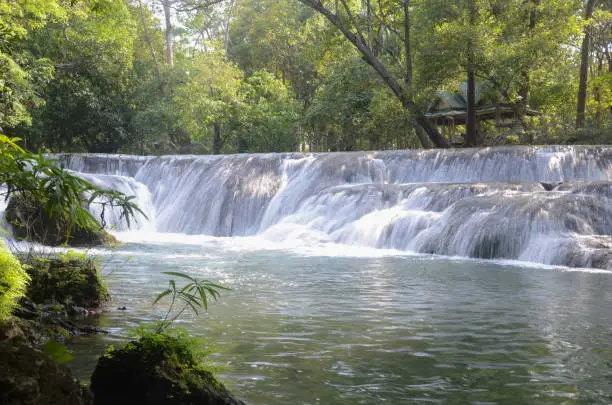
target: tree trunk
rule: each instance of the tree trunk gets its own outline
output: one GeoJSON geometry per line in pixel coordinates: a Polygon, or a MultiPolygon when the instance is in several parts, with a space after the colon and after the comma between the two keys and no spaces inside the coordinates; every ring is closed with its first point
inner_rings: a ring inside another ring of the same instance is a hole
{"type": "Polygon", "coordinates": [[[586,99],[587,95],[588,76],[590,49],[591,41],[592,37],[590,20],[593,14],[594,4],[595,0],[587,0],[586,4],[585,17],[587,23],[581,48],[581,58],[577,107],[576,128],[580,129],[584,127],[585,121],[586,99]]]}
{"type": "Polygon", "coordinates": [[[165,20],[165,32],[166,54],[166,61],[169,67],[173,67],[173,37],[172,33],[171,12],[171,4],[170,0],[163,0],[162,3],[165,20]]]}
{"type": "Polygon", "coordinates": [[[468,71],[467,90],[467,110],[466,131],[466,135],[465,142],[464,146],[471,147],[480,146],[480,140],[478,135],[476,131],[475,90],[475,76],[473,71],[468,71]]]}
{"type": "MultiPolygon", "coordinates": [[[[595,116],[595,125],[597,129],[601,128],[601,90],[599,86],[595,86],[593,90],[593,95],[597,106],[595,116]]],[[[601,75],[603,73],[604,61],[604,56],[603,52],[598,55],[597,62],[598,60],[597,67],[598,75],[601,75]]]]}
{"type": "Polygon", "coordinates": [[[414,127],[417,137],[421,143],[424,148],[434,148],[435,146],[428,135],[428,134],[424,129],[424,125],[432,125],[425,119],[427,118],[423,117],[424,121],[422,126],[421,124],[415,124],[414,127]]]}
{"type": "Polygon", "coordinates": [[[221,133],[221,126],[219,122],[215,121],[213,124],[213,155],[217,155],[221,153],[222,142],[221,133]]]}
{"type": "MultiPolygon", "coordinates": [[[[521,70],[522,81],[518,89],[519,99],[516,108],[514,111],[524,131],[528,130],[527,123],[524,118],[526,115],[530,92],[530,80],[529,67],[525,66],[521,70]]],[[[540,4],[540,0],[530,0],[528,18],[529,20],[528,31],[530,33],[536,28],[537,20],[537,8],[540,4]]]]}
{"type": "Polygon", "coordinates": [[[373,33],[373,24],[372,17],[370,0],[366,0],[367,14],[367,44],[370,49],[373,49],[373,41],[372,37],[373,33]]]}
{"type": "Polygon", "coordinates": [[[329,134],[329,130],[327,130],[325,135],[324,142],[324,152],[328,152],[329,151],[328,148],[329,134]]]}
{"type": "Polygon", "coordinates": [[[473,27],[475,23],[476,13],[475,0],[468,0],[469,15],[470,37],[468,40],[467,49],[467,105],[466,134],[464,146],[471,147],[479,146],[483,143],[478,133],[477,134],[476,115],[475,84],[474,61],[474,51],[473,38],[474,32],[473,27]]]}
{"type": "MultiPolygon", "coordinates": [[[[608,63],[608,73],[612,73],[612,51],[611,53],[608,49],[608,45],[607,45],[605,46],[604,47],[604,55],[606,56],[608,63]]],[[[609,112],[612,116],[612,103],[609,108],[609,112]]]]}
{"type": "Polygon", "coordinates": [[[155,69],[158,80],[161,76],[160,67],[157,59],[154,47],[150,38],[149,32],[144,13],[143,5],[142,4],[142,0],[139,0],[139,4],[140,10],[141,20],[143,27],[145,40],[147,43],[151,54],[155,69]]]}
{"type": "Polygon", "coordinates": [[[437,147],[444,148],[450,148],[451,146],[448,142],[430,122],[425,117],[423,113],[408,95],[395,76],[384,66],[367,45],[366,40],[360,32],[354,33],[342,22],[338,15],[334,14],[329,10],[325,8],[319,0],[299,0],[304,4],[314,9],[325,17],[342,32],[345,37],[359,50],[365,60],[377,73],[385,83],[393,92],[400,101],[405,109],[410,112],[415,122],[415,127],[421,127],[422,131],[416,131],[423,147],[430,147],[432,144],[437,147]]]}
{"type": "Polygon", "coordinates": [[[406,63],[406,70],[404,79],[406,90],[411,93],[413,84],[413,76],[412,57],[411,53],[410,30],[410,13],[409,8],[410,4],[410,0],[405,0],[404,5],[404,43],[406,63]]]}
{"type": "Polygon", "coordinates": [[[227,17],[225,22],[224,33],[224,46],[226,58],[230,59],[229,58],[229,35],[231,18],[233,10],[238,0],[231,0],[228,5],[227,13],[227,17]]]}
{"type": "MultiPolygon", "coordinates": [[[[411,23],[410,20],[410,0],[405,0],[403,5],[404,9],[404,43],[405,63],[406,65],[404,81],[405,90],[408,94],[405,96],[412,97],[413,85],[413,73],[412,56],[410,34],[411,23]]],[[[424,126],[431,126],[437,133],[437,129],[428,121],[423,117],[424,122],[421,124],[415,119],[415,132],[421,143],[424,148],[431,148],[439,145],[435,145],[424,126]]]]}

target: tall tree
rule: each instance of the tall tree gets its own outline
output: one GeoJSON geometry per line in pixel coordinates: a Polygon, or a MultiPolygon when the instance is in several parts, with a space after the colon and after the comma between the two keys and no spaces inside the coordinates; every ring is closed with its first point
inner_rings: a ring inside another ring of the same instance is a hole
{"type": "Polygon", "coordinates": [[[150,36],[146,17],[144,8],[141,0],[139,0],[138,6],[141,19],[141,23],[143,28],[144,38],[148,46],[154,65],[157,77],[160,78],[161,76],[161,70],[157,58],[155,49],[150,36]]]}
{"type": "Polygon", "coordinates": [[[125,90],[128,83],[128,74],[132,68],[134,31],[136,24],[130,9],[122,2],[111,2],[102,10],[91,10],[87,4],[78,3],[68,8],[62,24],[49,24],[42,30],[32,32],[28,39],[21,44],[23,50],[34,57],[52,61],[55,68],[54,78],[37,92],[46,102],[38,106],[32,106],[29,111],[33,118],[32,126],[22,126],[11,131],[15,135],[28,140],[29,147],[52,148],[57,151],[87,151],[112,152],[127,139],[125,90]]]}
{"type": "Polygon", "coordinates": [[[465,146],[469,147],[480,146],[482,142],[477,132],[476,118],[475,86],[474,35],[474,28],[476,16],[476,7],[475,0],[468,0],[468,22],[469,30],[467,46],[467,106],[466,129],[465,146]]]}
{"type": "Polygon", "coordinates": [[[28,107],[38,105],[43,102],[39,95],[40,89],[52,78],[53,67],[48,58],[41,57],[37,58],[24,50],[22,44],[29,34],[41,29],[51,22],[59,23],[65,21],[67,14],[66,9],[57,0],[43,0],[29,3],[24,2],[0,1],[0,132],[13,127],[22,123],[31,124],[31,117],[28,107]]]}
{"type": "Polygon", "coordinates": [[[177,13],[187,12],[205,9],[225,1],[226,0],[159,0],[161,4],[164,16],[165,28],[166,58],[166,62],[169,67],[174,67],[174,34],[173,19],[177,17],[173,14],[173,10],[177,13]]]}
{"type": "Polygon", "coordinates": [[[403,18],[404,28],[404,43],[405,61],[406,69],[404,81],[406,89],[410,92],[414,91],[413,90],[413,73],[412,50],[411,38],[410,33],[411,29],[410,12],[410,0],[405,0],[403,3],[403,8],[404,14],[403,18]]]}
{"type": "Polygon", "coordinates": [[[585,121],[585,116],[587,92],[588,73],[589,69],[590,51],[592,39],[592,32],[591,21],[596,0],[586,0],[585,9],[585,24],[584,35],[581,47],[580,56],[580,62],[579,85],[577,99],[577,105],[576,128],[579,129],[584,127],[585,121]]]}
{"type": "Polygon", "coordinates": [[[177,87],[174,97],[175,108],[177,108],[181,123],[193,139],[202,142],[207,148],[209,153],[220,154],[223,148],[228,142],[233,133],[224,129],[228,128],[227,124],[237,117],[244,109],[243,73],[233,64],[226,61],[224,56],[221,52],[199,53],[188,65],[189,80],[177,87]]]}
{"type": "MultiPolygon", "coordinates": [[[[523,129],[527,129],[524,118],[526,114],[530,92],[530,66],[523,66],[521,72],[522,80],[518,90],[517,115],[521,122],[523,129]]],[[[529,23],[527,28],[528,35],[533,35],[538,21],[538,7],[540,6],[541,0],[530,0],[528,3],[528,8],[527,13],[529,23]]]]}
{"type": "Polygon", "coordinates": [[[592,24],[593,30],[592,55],[594,63],[593,63],[589,73],[590,74],[589,85],[593,99],[590,107],[594,112],[594,127],[600,129],[612,125],[612,91],[612,3],[601,3],[599,7],[595,10],[592,24]]]}
{"type": "Polygon", "coordinates": [[[173,31],[172,18],[171,7],[177,2],[172,0],[161,0],[162,7],[164,15],[165,29],[165,34],[166,52],[165,54],[166,58],[166,62],[169,67],[173,67],[174,62],[173,47],[173,31]]]}
{"type": "Polygon", "coordinates": [[[434,125],[426,119],[423,111],[416,103],[399,79],[392,71],[375,53],[362,33],[361,24],[346,0],[340,0],[341,7],[334,9],[325,6],[321,0],[298,0],[320,13],[342,33],[357,49],[362,55],[364,59],[377,73],[400,101],[405,109],[412,115],[415,125],[424,131],[417,131],[422,146],[426,147],[432,144],[437,147],[446,148],[450,147],[448,141],[442,136],[434,125]]]}

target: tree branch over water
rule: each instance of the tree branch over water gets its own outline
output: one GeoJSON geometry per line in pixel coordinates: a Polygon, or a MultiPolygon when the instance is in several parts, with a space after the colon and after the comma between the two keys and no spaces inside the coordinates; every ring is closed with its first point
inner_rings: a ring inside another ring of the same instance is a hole
{"type": "Polygon", "coordinates": [[[347,17],[351,25],[347,25],[343,20],[339,14],[336,14],[324,6],[322,2],[318,0],[298,0],[302,3],[320,13],[338,29],[357,49],[362,55],[364,60],[372,67],[400,101],[405,109],[411,113],[416,126],[423,131],[417,130],[417,135],[424,147],[437,146],[435,147],[446,148],[450,147],[449,143],[429,121],[425,117],[423,112],[416,104],[406,89],[400,84],[400,80],[387,68],[375,54],[365,39],[360,30],[358,22],[351,11],[345,0],[341,0],[343,6],[347,17]]]}

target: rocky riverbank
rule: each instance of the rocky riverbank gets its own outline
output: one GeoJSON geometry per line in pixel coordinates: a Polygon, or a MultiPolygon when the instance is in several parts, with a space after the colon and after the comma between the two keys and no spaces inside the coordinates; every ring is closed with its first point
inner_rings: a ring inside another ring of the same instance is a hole
{"type": "Polygon", "coordinates": [[[102,330],[82,323],[83,319],[101,312],[110,301],[110,296],[100,277],[96,261],[83,255],[69,253],[48,258],[32,257],[22,259],[30,281],[12,316],[0,322],[0,402],[4,405],[128,405],[139,404],[162,405],[202,404],[217,405],[245,405],[242,401],[235,399],[203,364],[193,339],[166,329],[160,332],[148,332],[118,348],[110,348],[100,359],[91,380],[91,389],[80,382],[66,365],[58,364],[71,358],[64,344],[74,335],[89,333],[107,333],[102,330]]]}

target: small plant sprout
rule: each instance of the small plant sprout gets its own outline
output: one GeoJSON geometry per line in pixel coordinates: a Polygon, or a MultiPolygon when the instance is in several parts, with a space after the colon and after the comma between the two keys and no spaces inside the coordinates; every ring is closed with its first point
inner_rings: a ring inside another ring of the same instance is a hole
{"type": "Polygon", "coordinates": [[[229,288],[219,285],[207,280],[199,280],[186,274],[178,272],[164,272],[164,274],[188,281],[183,287],[179,289],[175,280],[170,278],[168,288],[160,293],[154,300],[153,305],[157,304],[160,300],[169,295],[171,299],[170,307],[156,329],[156,333],[163,333],[177,319],[182,315],[185,310],[189,308],[197,315],[199,315],[199,310],[208,310],[208,303],[210,299],[216,300],[220,295],[219,290],[229,290],[229,288]],[[180,302],[184,305],[172,318],[171,316],[176,304],[180,302]]]}

